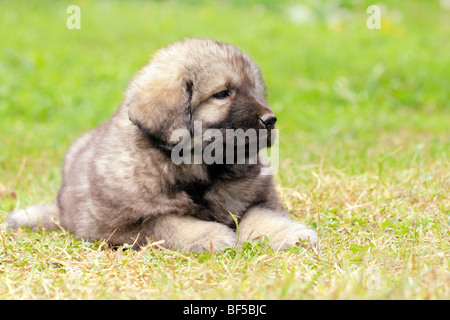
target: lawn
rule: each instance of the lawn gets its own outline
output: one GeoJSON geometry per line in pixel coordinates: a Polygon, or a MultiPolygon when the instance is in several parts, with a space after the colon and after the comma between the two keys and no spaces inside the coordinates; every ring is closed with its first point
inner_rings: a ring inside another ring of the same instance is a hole
{"type": "Polygon", "coordinates": [[[448,1],[383,1],[380,30],[366,27],[368,1],[221,1],[166,2],[128,1],[86,1],[77,1],[81,11],[81,29],[67,29],[69,1],[0,1],[0,186],[0,299],[450,299],[450,50],[450,6],[448,1]],[[272,251],[264,240],[247,243],[241,248],[227,248],[222,254],[176,252],[149,245],[140,251],[107,249],[102,242],[92,243],[77,239],[65,230],[35,233],[26,230],[12,231],[4,227],[8,211],[38,203],[54,203],[61,179],[61,162],[67,147],[81,133],[105,121],[120,104],[125,86],[138,68],[145,64],[155,50],[174,41],[191,36],[212,38],[233,43],[252,56],[262,69],[268,88],[268,101],[277,115],[279,128],[279,162],[276,178],[281,199],[293,217],[315,228],[320,236],[320,249],[293,248],[283,251],[272,251]]]}

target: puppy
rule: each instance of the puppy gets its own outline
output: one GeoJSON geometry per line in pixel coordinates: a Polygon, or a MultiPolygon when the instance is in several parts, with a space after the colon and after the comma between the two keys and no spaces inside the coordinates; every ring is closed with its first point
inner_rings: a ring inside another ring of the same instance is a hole
{"type": "Polygon", "coordinates": [[[282,249],[296,245],[299,239],[307,239],[314,244],[317,240],[316,232],[291,219],[278,201],[271,175],[262,174],[264,167],[259,151],[273,144],[276,117],[265,100],[265,87],[260,70],[250,57],[231,45],[205,39],[186,39],[158,51],[150,62],[137,73],[127,88],[123,101],[114,115],[102,125],[86,133],[73,143],[65,156],[62,174],[62,184],[55,205],[36,205],[24,210],[17,210],[10,213],[7,219],[8,226],[50,229],[56,227],[56,222],[79,237],[92,240],[103,239],[114,245],[129,244],[139,247],[150,241],[164,240],[164,247],[186,251],[220,250],[224,248],[266,235],[273,249],[282,249]],[[228,133],[240,131],[240,135],[229,137],[228,133]],[[209,156],[203,158],[201,153],[207,151],[209,156]],[[236,230],[236,222],[239,227],[239,238],[236,230]]]}

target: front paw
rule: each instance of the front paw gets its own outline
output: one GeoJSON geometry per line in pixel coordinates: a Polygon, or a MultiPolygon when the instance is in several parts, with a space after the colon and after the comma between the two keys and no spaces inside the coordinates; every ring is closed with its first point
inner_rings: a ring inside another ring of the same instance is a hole
{"type": "Polygon", "coordinates": [[[315,231],[300,223],[292,220],[285,221],[285,226],[281,228],[277,233],[272,235],[272,239],[269,238],[271,247],[275,249],[281,250],[299,245],[300,241],[298,240],[304,240],[308,241],[308,247],[316,245],[318,240],[318,235],[315,231]]]}
{"type": "Polygon", "coordinates": [[[223,248],[232,246],[236,244],[237,239],[237,235],[233,230],[222,224],[214,223],[214,227],[209,230],[199,233],[196,238],[192,242],[187,250],[190,251],[212,251],[216,253],[220,252],[223,248]]]}
{"type": "Polygon", "coordinates": [[[241,244],[247,240],[252,241],[262,237],[267,236],[270,246],[275,250],[282,250],[291,247],[297,246],[301,240],[305,240],[309,242],[309,246],[317,245],[318,237],[316,232],[305,225],[291,219],[286,215],[281,215],[273,211],[265,209],[255,209],[248,212],[248,213],[242,220],[239,225],[240,231],[239,243],[241,244]]]}

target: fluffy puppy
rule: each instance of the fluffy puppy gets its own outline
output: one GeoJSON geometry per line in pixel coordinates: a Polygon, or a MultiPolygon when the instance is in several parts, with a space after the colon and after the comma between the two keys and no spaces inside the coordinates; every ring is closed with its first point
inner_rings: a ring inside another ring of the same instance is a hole
{"type": "Polygon", "coordinates": [[[155,241],[164,240],[165,247],[188,251],[215,250],[266,235],[275,250],[297,245],[298,239],[308,239],[312,243],[317,242],[317,234],[302,224],[292,220],[277,200],[272,175],[262,174],[263,164],[258,152],[264,145],[271,146],[277,118],[265,100],[265,87],[260,70],[250,57],[231,45],[205,39],[186,39],[158,51],[150,62],[137,73],[126,90],[124,99],[115,114],[102,125],[86,133],[73,143],[65,156],[62,175],[62,184],[55,205],[36,205],[24,210],[16,210],[9,214],[7,221],[11,227],[25,226],[32,228],[55,228],[55,220],[78,237],[92,240],[103,239],[114,245],[129,244],[144,245],[150,240],[155,241]],[[235,137],[228,137],[229,131],[256,132],[255,136],[247,135],[234,145],[235,137]],[[195,149],[204,151],[213,145],[215,150],[209,154],[215,161],[206,161],[205,157],[196,158],[195,149]],[[240,145],[245,149],[240,160],[236,155],[240,145]],[[249,147],[253,142],[257,153],[252,156],[249,147]],[[237,240],[235,218],[239,224],[240,236],[237,240]],[[196,132],[201,135],[194,138],[196,132]]]}

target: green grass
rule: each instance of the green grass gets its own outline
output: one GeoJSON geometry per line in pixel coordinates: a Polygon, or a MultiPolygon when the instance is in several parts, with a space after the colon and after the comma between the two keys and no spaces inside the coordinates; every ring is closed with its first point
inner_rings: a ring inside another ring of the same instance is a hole
{"type": "Polygon", "coordinates": [[[262,68],[269,90],[268,100],[279,118],[280,140],[280,165],[276,179],[283,202],[293,217],[315,227],[321,236],[321,247],[316,252],[297,248],[275,253],[264,242],[248,243],[242,248],[228,249],[222,254],[170,252],[151,245],[140,251],[106,249],[102,244],[85,242],[64,231],[33,233],[23,230],[15,232],[0,227],[0,299],[450,299],[450,168],[448,156],[450,148],[450,11],[440,8],[438,1],[385,1],[388,11],[382,14],[382,30],[367,30],[366,25],[368,1],[335,1],[348,11],[348,19],[330,19],[337,11],[331,7],[316,6],[317,20],[303,24],[288,19],[290,2],[219,2],[199,1],[189,5],[185,2],[81,1],[81,30],[67,30],[66,25],[68,1],[2,1],[0,6],[0,223],[4,222],[8,211],[36,203],[52,203],[59,188],[61,162],[66,149],[79,134],[107,119],[121,102],[123,90],[135,71],[147,61],[153,51],[172,42],[189,36],[210,37],[233,43],[251,55],[262,68]]]}

